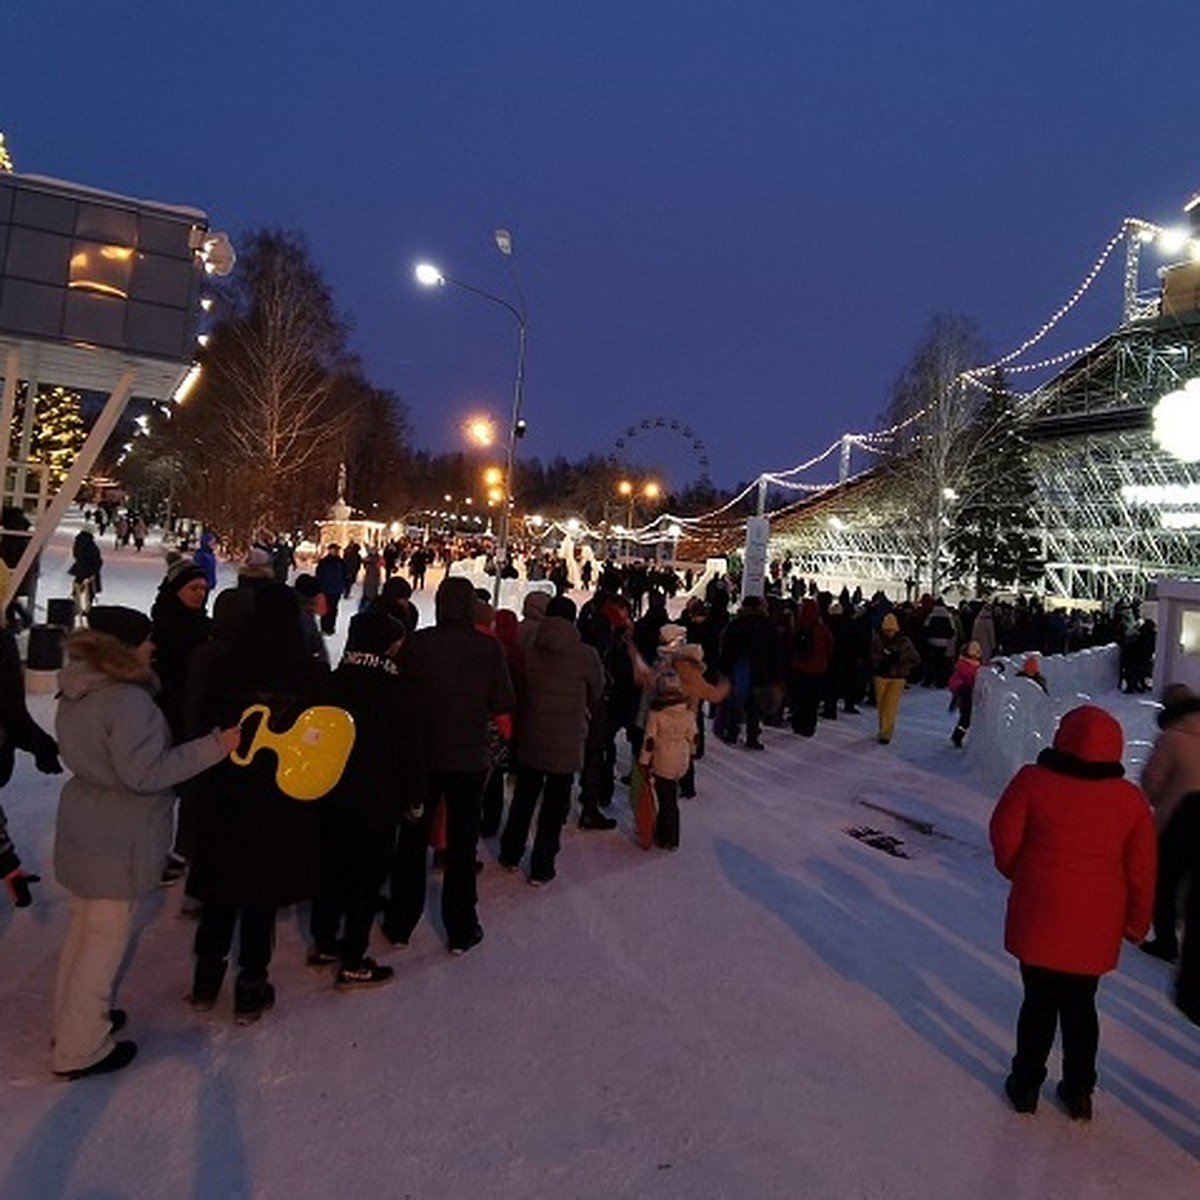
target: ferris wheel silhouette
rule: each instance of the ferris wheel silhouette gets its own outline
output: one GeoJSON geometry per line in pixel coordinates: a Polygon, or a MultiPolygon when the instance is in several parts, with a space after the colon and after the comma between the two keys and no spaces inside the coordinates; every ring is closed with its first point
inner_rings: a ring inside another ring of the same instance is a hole
{"type": "Polygon", "coordinates": [[[616,468],[624,465],[637,450],[639,442],[662,433],[686,446],[689,456],[699,469],[701,482],[707,482],[710,477],[710,462],[707,446],[690,425],[678,419],[665,416],[654,416],[645,418],[628,426],[615,440],[608,457],[610,463],[616,468]]]}

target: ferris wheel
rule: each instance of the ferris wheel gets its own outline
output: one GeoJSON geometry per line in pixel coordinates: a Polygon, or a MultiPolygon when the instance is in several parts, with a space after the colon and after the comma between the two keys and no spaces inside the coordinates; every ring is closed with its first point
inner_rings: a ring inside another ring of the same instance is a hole
{"type": "Polygon", "coordinates": [[[686,422],[667,416],[652,416],[631,424],[616,438],[608,457],[610,463],[615,467],[620,467],[657,439],[664,437],[674,443],[676,450],[684,448],[687,458],[699,469],[699,481],[708,482],[710,475],[710,461],[707,447],[704,442],[686,422]]]}

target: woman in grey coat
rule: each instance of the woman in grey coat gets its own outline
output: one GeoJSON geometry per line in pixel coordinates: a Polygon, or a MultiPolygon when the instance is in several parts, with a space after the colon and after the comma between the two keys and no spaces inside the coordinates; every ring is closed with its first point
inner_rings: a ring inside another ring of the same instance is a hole
{"type": "Polygon", "coordinates": [[[574,774],[582,769],[589,722],[602,697],[604,682],[603,666],[595,649],[583,643],[575,623],[575,605],[567,596],[551,598],[523,655],[518,694],[517,776],[514,794],[500,844],[500,864],[515,871],[524,853],[535,808],[542,799],[531,857],[529,880],[535,887],[553,881],[561,831],[569,811],[574,774]]]}
{"type": "Polygon", "coordinates": [[[56,727],[61,757],[72,775],[63,788],[57,816],[54,861],[57,878],[70,893],[70,919],[59,962],[54,1005],[53,1071],[62,1078],[74,1079],[121,1069],[134,1058],[136,1043],[113,1040],[112,1033],[124,1023],[124,1014],[110,1007],[114,979],[129,942],[134,899],[158,885],[171,843],[176,785],[222,760],[239,741],[238,729],[217,731],[174,747],[168,725],[154,698],[158,683],[150,665],[153,652],[150,618],[130,608],[108,606],[91,608],[89,628],[72,633],[67,645],[69,661],[61,672],[56,727]]]}

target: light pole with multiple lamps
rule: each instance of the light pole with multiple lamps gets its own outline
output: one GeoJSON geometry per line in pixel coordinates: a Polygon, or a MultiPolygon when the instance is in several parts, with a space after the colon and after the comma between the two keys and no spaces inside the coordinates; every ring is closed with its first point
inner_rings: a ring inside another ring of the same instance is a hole
{"type": "Polygon", "coordinates": [[[503,497],[497,531],[492,602],[498,606],[501,580],[508,558],[510,511],[513,501],[513,476],[516,442],[525,433],[525,422],[522,416],[527,330],[526,306],[513,260],[513,246],[511,234],[505,229],[497,229],[494,235],[494,244],[507,261],[517,297],[517,304],[485,290],[447,275],[428,263],[418,264],[414,271],[417,281],[426,286],[444,286],[448,284],[478,296],[502,307],[515,318],[518,329],[518,351],[509,434],[505,445],[506,457],[503,484],[503,497]]]}
{"type": "Polygon", "coordinates": [[[629,556],[635,502],[639,496],[652,503],[658,500],[661,495],[661,487],[657,482],[650,480],[641,485],[640,489],[628,479],[623,479],[617,483],[617,493],[627,501],[627,507],[625,527],[625,557],[629,556]]]}

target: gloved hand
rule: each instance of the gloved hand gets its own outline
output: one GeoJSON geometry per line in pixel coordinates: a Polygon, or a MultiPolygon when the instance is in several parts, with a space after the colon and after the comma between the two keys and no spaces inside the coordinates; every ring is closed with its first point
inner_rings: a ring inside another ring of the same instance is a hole
{"type": "Polygon", "coordinates": [[[35,764],[38,771],[45,774],[61,774],[63,769],[57,753],[57,747],[52,747],[44,750],[35,755],[35,764]]]}
{"type": "Polygon", "coordinates": [[[4,883],[15,906],[19,908],[31,906],[32,896],[29,885],[40,882],[42,878],[38,874],[26,872],[19,867],[4,876],[4,883]]]}

